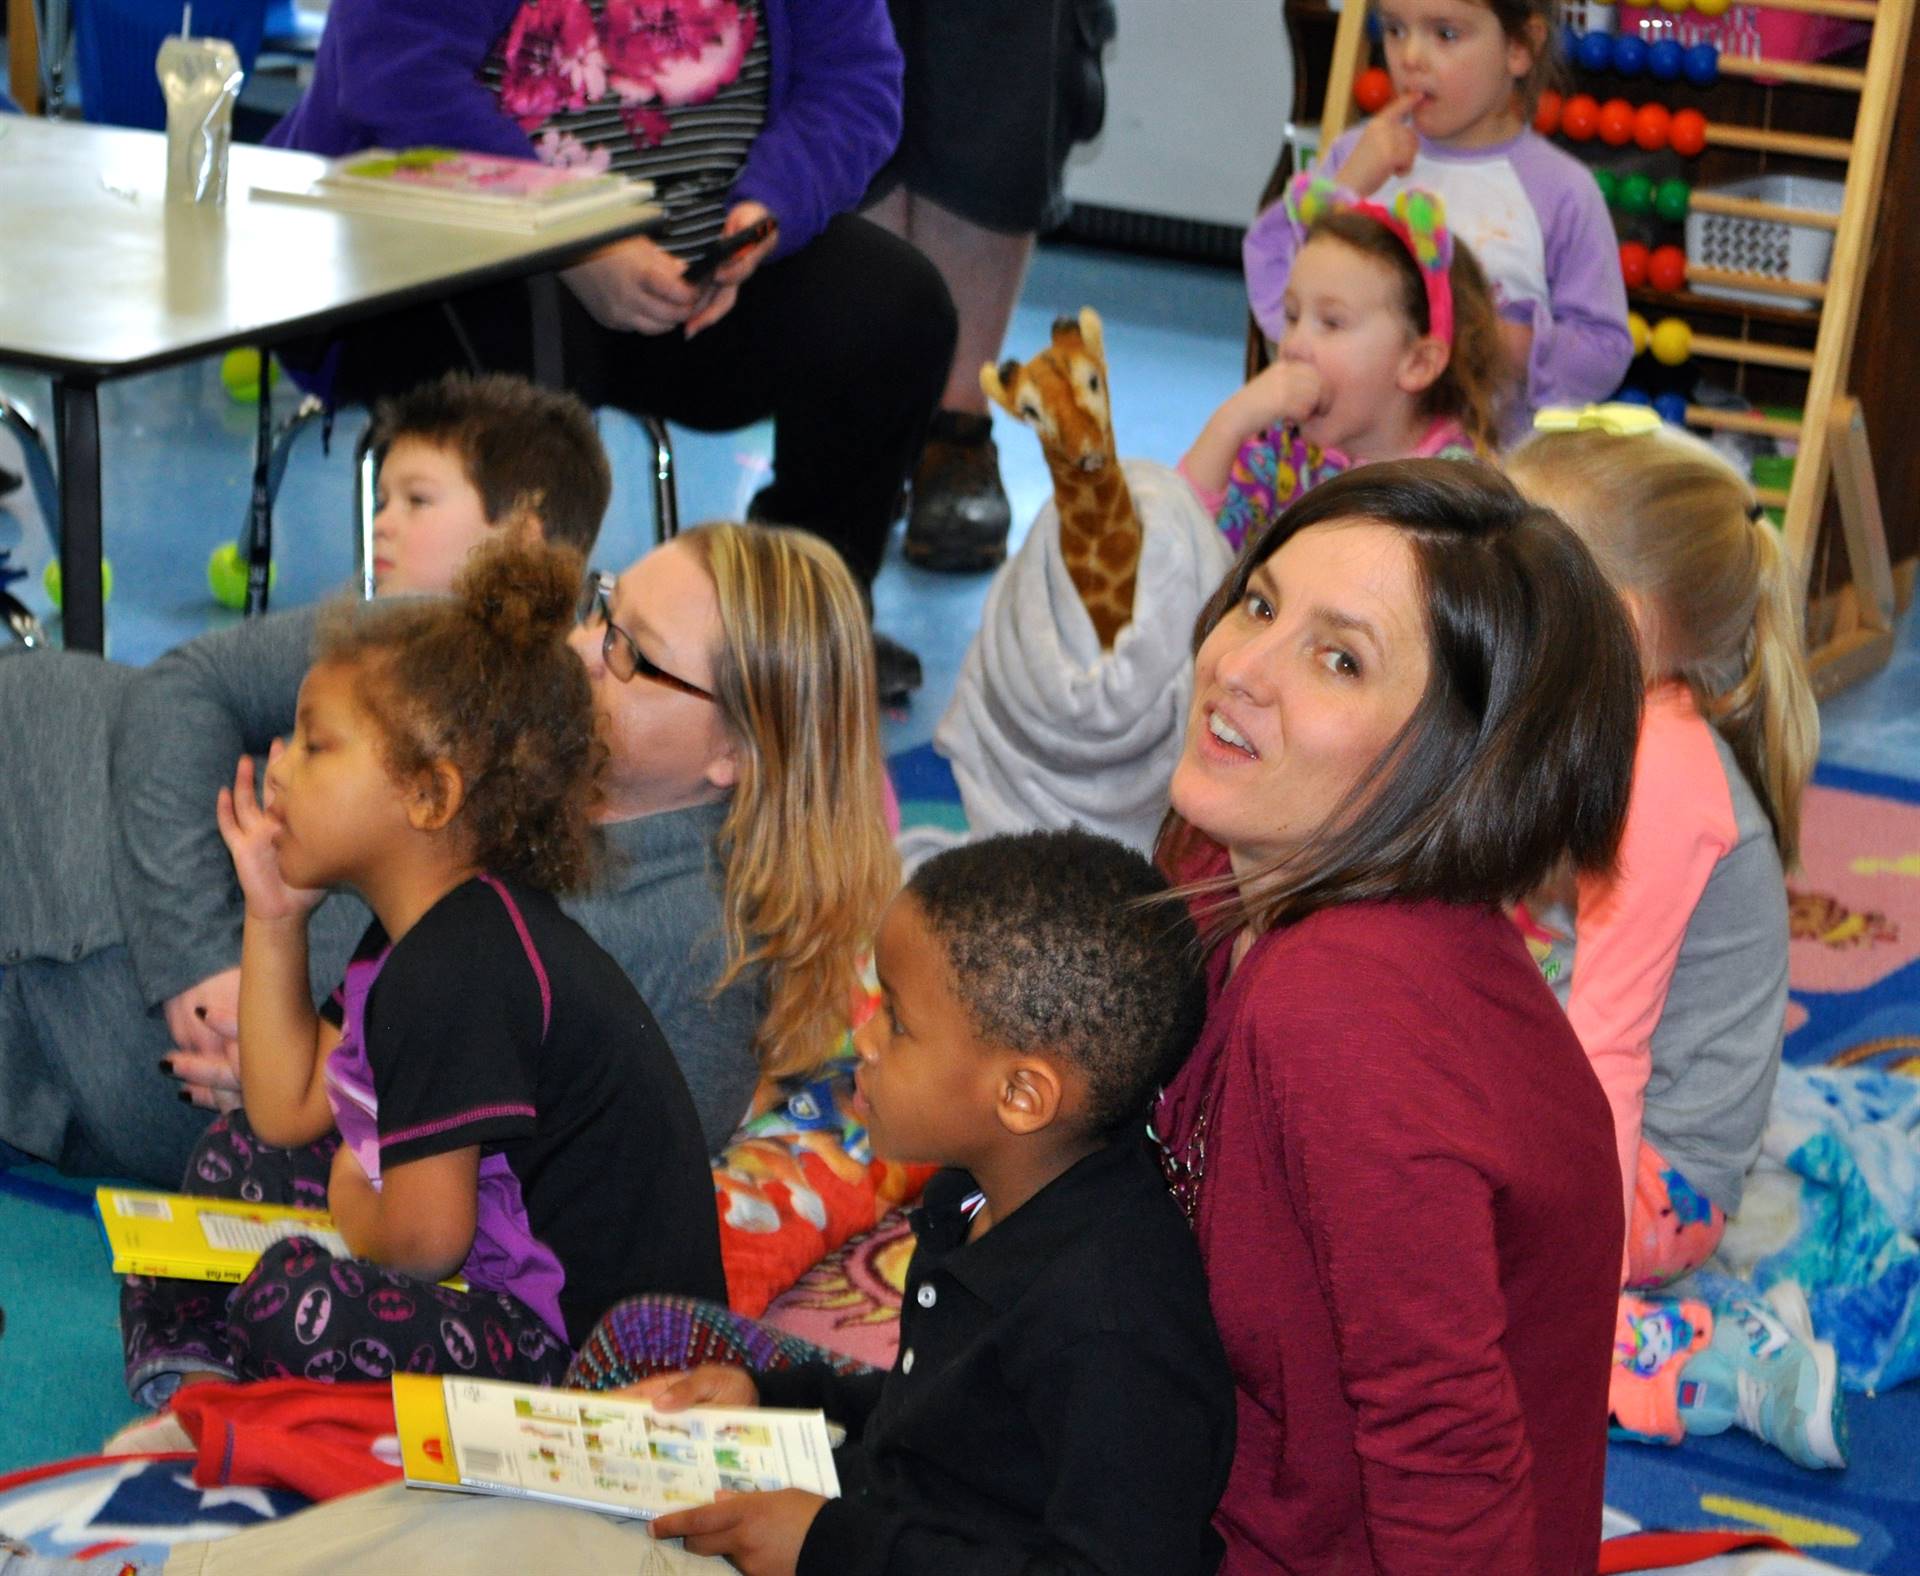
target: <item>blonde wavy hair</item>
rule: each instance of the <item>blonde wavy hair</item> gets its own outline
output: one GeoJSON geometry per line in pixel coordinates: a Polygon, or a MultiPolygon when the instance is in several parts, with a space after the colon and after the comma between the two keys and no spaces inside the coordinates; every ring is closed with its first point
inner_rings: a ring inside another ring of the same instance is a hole
{"type": "Polygon", "coordinates": [[[1710,446],[1689,434],[1668,427],[1655,432],[1620,435],[1592,429],[1537,435],[1510,458],[1506,468],[1521,491],[1559,512],[1587,543],[1612,584],[1637,606],[1648,683],[1680,680],[1724,738],[1769,817],[1783,863],[1791,868],[1797,860],[1801,798],[1819,750],[1819,720],[1804,653],[1796,584],[1779,537],[1761,516],[1752,486],[1710,446]]]}
{"type": "Polygon", "coordinates": [[[755,1045],[764,1075],[780,1079],[817,1071],[848,1027],[861,966],[885,906],[898,888],[901,869],[884,821],[883,769],[872,641],[861,592],[838,554],[817,536],[791,529],[716,523],[691,529],[677,538],[696,555],[716,588],[721,636],[713,657],[715,697],[738,753],[738,774],[717,844],[725,869],[722,905],[728,960],[716,994],[756,964],[767,969],[770,1002],[755,1045]]]}

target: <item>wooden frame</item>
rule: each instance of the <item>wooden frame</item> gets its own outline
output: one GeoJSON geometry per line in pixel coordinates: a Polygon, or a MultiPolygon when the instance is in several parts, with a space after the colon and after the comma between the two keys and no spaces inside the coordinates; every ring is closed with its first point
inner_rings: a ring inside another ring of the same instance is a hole
{"type": "MultiPolygon", "coordinates": [[[[1847,159],[1840,212],[1829,216],[1695,193],[1697,209],[1833,227],[1835,239],[1825,286],[1790,290],[1821,301],[1816,342],[1811,354],[1748,341],[1695,335],[1695,352],[1806,371],[1808,387],[1801,421],[1688,406],[1689,425],[1798,439],[1793,484],[1785,495],[1784,541],[1805,608],[1819,531],[1831,485],[1837,498],[1850,575],[1848,612],[1809,654],[1816,689],[1827,695],[1885,666],[1893,650],[1894,596],[1889,554],[1866,430],[1849,381],[1902,70],[1912,30],[1916,0],[1756,0],[1765,8],[1848,18],[1874,25],[1866,66],[1858,75],[1825,68],[1772,75],[1860,93],[1852,139],[1811,138],[1789,133],[1709,125],[1710,143],[1847,159]]],[[[1352,87],[1366,56],[1365,3],[1348,0],[1338,21],[1321,131],[1321,145],[1328,148],[1353,118],[1352,87]]],[[[1765,281],[1725,274],[1725,281],[1767,288],[1765,281]]]]}
{"type": "Polygon", "coordinates": [[[32,0],[7,0],[7,26],[10,94],[26,114],[40,114],[41,85],[38,52],[38,27],[32,0]]]}

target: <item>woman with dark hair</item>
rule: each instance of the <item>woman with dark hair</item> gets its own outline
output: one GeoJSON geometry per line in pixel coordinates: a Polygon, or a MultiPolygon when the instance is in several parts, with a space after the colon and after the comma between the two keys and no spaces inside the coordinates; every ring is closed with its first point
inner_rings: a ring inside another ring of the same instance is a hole
{"type": "Polygon", "coordinates": [[[1154,1119],[1171,1181],[1197,1231],[1240,1397],[1238,1458],[1215,1521],[1228,1546],[1223,1572],[1448,1570],[1552,1576],[1595,1568],[1621,1209],[1607,1104],[1563,1015],[1502,907],[1561,866],[1605,868],[1620,837],[1638,719],[1639,671],[1627,620],[1587,551],[1555,515],[1529,505],[1490,468],[1410,460],[1358,469],[1316,488],[1251,544],[1198,621],[1193,707],[1159,853],[1193,905],[1209,944],[1209,1018],[1190,1061],[1165,1092],[1154,1119]]]}

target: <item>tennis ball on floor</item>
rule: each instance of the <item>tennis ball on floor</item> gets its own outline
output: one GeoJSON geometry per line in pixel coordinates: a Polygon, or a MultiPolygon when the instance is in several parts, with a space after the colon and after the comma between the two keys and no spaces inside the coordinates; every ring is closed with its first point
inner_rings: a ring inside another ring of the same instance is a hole
{"type": "MultiPolygon", "coordinates": [[[[230,398],[241,404],[256,404],[260,398],[261,376],[261,353],[253,347],[237,347],[224,354],[220,367],[221,380],[230,398]]],[[[278,378],[277,367],[269,357],[267,364],[269,388],[278,378]]]]}
{"type": "MultiPolygon", "coordinates": [[[[229,541],[215,548],[208,559],[207,577],[210,590],[217,603],[230,609],[241,610],[245,608],[248,580],[248,560],[237,542],[229,541]]],[[[270,562],[267,586],[270,592],[277,582],[277,562],[270,562]]]]}
{"type": "MultiPolygon", "coordinates": [[[[62,574],[59,561],[56,557],[47,563],[42,577],[44,590],[56,609],[62,608],[62,574]]],[[[111,597],[113,577],[111,562],[103,557],[101,565],[102,597],[103,603],[111,597]]]]}

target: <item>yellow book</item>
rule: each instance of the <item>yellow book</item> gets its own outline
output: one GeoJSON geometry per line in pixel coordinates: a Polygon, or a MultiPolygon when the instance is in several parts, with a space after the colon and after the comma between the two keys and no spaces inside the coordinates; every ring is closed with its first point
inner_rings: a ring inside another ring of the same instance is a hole
{"type": "MultiPolygon", "coordinates": [[[[228,1199],[102,1186],[96,1190],[96,1212],[111,1252],[113,1273],[233,1283],[244,1280],[268,1247],[290,1236],[307,1236],[339,1259],[354,1257],[327,1212],[228,1199]]],[[[469,1290],[464,1279],[454,1275],[440,1283],[453,1289],[469,1290]]]]}
{"type": "Polygon", "coordinates": [[[113,1272],[234,1283],[244,1280],[266,1249],[289,1236],[306,1235],[341,1259],[352,1256],[327,1212],[189,1195],[102,1187],[96,1190],[96,1210],[112,1255],[113,1272]]]}
{"type": "Polygon", "coordinates": [[[819,1410],[695,1408],[660,1414],[647,1403],[605,1393],[542,1388],[465,1377],[394,1374],[391,1383],[405,1479],[411,1486],[540,1499],[643,1519],[712,1501],[721,1490],[744,1492],[796,1487],[834,1498],[840,1492],[828,1426],[819,1410]]]}

